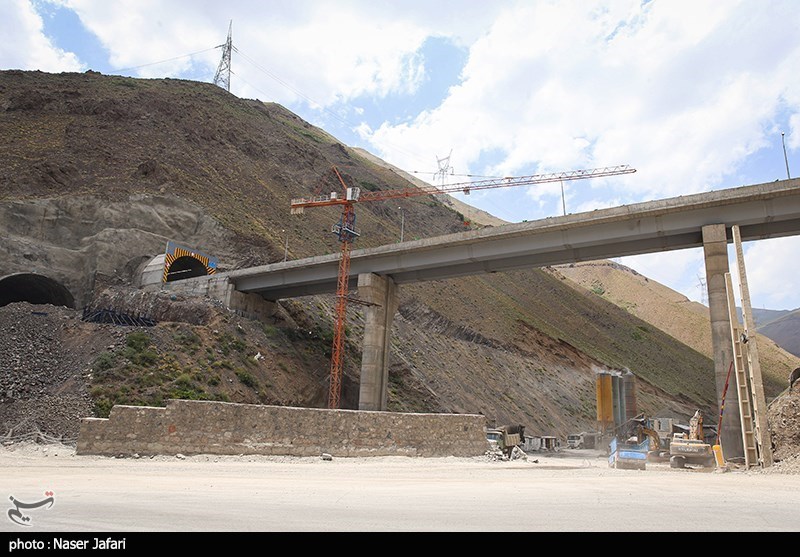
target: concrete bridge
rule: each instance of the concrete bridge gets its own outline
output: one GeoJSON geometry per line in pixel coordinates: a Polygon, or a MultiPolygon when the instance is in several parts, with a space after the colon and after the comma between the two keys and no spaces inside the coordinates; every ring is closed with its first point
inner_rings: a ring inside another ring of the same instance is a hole
{"type": "MultiPolygon", "coordinates": [[[[729,227],[738,223],[744,241],[800,234],[800,180],[795,179],[661,200],[466,232],[409,242],[353,251],[351,258],[351,287],[356,287],[359,274],[371,273],[390,278],[396,285],[429,280],[438,280],[474,274],[544,266],[704,246],[702,229],[705,225],[728,224],[727,238],[731,239],[729,227]]],[[[269,300],[336,292],[339,253],[229,272],[227,276],[240,292],[257,293],[269,300]]]]}
{"type": "MultiPolygon", "coordinates": [[[[733,356],[729,325],[724,275],[729,271],[727,245],[732,241],[731,226],[739,225],[743,242],[800,234],[800,180],[794,179],[697,194],[503,226],[354,251],[351,263],[351,287],[358,288],[359,297],[373,304],[366,311],[359,408],[366,410],[385,410],[388,379],[388,351],[393,315],[397,306],[397,287],[403,284],[469,275],[698,247],[704,247],[718,399],[722,393],[729,363],[733,356]]],[[[250,308],[259,300],[270,300],[336,292],[339,253],[218,274],[214,282],[223,281],[226,294],[220,298],[229,303],[244,300],[250,308]]],[[[742,445],[737,412],[728,412],[723,427],[723,442],[727,449],[742,445]]],[[[729,407],[737,407],[729,392],[729,407]]]]}

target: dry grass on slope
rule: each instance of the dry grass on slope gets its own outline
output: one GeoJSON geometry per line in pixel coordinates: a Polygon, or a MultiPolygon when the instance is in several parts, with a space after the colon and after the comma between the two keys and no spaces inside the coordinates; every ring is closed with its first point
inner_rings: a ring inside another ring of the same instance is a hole
{"type": "MultiPolygon", "coordinates": [[[[683,295],[626,267],[610,261],[597,261],[555,267],[554,271],[570,280],[574,284],[592,292],[617,305],[701,353],[711,357],[711,332],[707,307],[690,300],[683,295]]],[[[758,344],[766,394],[770,397],[776,396],[786,385],[786,378],[792,370],[800,365],[800,359],[788,353],[766,337],[758,335],[758,344]]]]}

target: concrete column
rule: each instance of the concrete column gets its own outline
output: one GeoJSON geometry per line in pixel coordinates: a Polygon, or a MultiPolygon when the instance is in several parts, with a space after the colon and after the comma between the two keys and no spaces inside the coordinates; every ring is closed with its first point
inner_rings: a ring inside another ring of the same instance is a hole
{"type": "MultiPolygon", "coordinates": [[[[712,337],[712,345],[718,406],[718,411],[722,400],[722,396],[730,365],[734,357],[731,337],[725,278],[725,273],[729,272],[728,253],[728,244],[725,224],[705,225],[702,230],[712,337]]],[[[735,376],[732,371],[726,396],[720,438],[725,458],[743,458],[744,454],[739,412],[738,395],[735,376]]],[[[718,419],[718,415],[709,420],[713,423],[718,419]]]]}
{"type": "Polygon", "coordinates": [[[398,305],[397,288],[391,278],[370,274],[361,274],[358,278],[358,298],[373,305],[367,306],[363,341],[362,363],[360,378],[359,410],[372,410],[383,411],[387,410],[388,386],[388,369],[391,332],[393,317],[398,305]]]}

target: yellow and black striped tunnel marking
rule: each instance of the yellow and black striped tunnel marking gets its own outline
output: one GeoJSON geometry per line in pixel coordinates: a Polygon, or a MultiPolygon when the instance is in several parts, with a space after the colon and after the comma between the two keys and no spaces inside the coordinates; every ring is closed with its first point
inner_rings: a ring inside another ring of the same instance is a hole
{"type": "Polygon", "coordinates": [[[216,258],[204,254],[196,250],[193,250],[176,244],[170,241],[167,245],[165,256],[163,278],[163,282],[168,282],[198,276],[215,274],[217,269],[218,262],[216,258]],[[190,260],[188,266],[186,257],[198,263],[192,264],[190,260]],[[178,265],[174,264],[179,261],[183,261],[178,265]]]}

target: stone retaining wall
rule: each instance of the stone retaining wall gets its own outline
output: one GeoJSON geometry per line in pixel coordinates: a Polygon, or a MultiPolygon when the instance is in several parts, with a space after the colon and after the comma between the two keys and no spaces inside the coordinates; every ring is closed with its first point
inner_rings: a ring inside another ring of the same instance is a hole
{"type": "Polygon", "coordinates": [[[300,408],[199,401],[170,400],[165,408],[151,407],[114,406],[108,419],[86,418],[82,420],[77,446],[77,454],[119,455],[184,454],[246,454],[316,456],[325,453],[340,457],[385,456],[397,455],[430,457],[482,455],[489,448],[485,433],[486,417],[477,415],[435,414],[417,414],[300,408]]]}
{"type": "Polygon", "coordinates": [[[225,274],[197,277],[165,283],[148,284],[142,287],[147,290],[158,290],[191,296],[210,298],[222,302],[226,307],[247,318],[263,321],[276,313],[276,303],[266,300],[257,293],[246,293],[237,291],[235,286],[225,274]]]}

